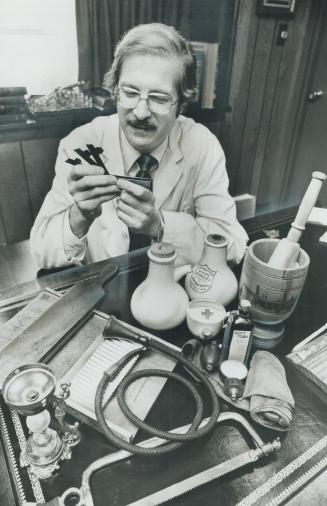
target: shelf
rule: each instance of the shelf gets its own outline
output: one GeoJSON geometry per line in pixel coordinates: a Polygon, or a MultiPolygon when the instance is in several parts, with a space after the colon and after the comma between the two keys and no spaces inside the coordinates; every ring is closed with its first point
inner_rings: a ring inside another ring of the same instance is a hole
{"type": "Polygon", "coordinates": [[[63,137],[75,128],[81,125],[89,122],[96,117],[105,114],[95,108],[85,108],[83,109],[44,112],[31,115],[27,122],[14,122],[6,124],[0,124],[0,143],[7,142],[13,142],[19,140],[42,138],[52,136],[56,136],[63,137]]]}

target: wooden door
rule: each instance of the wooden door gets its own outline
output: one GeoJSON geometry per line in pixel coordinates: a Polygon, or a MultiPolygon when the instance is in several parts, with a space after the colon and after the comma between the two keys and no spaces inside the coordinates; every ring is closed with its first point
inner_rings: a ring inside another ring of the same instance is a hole
{"type": "MultiPolygon", "coordinates": [[[[313,65],[311,78],[305,91],[304,96],[305,105],[300,130],[287,184],[284,190],[285,195],[289,193],[292,197],[287,201],[291,204],[300,200],[311,177],[312,172],[316,170],[327,173],[327,27],[327,5],[325,5],[316,51],[312,56],[313,65]],[[292,191],[287,192],[287,187],[292,187],[292,191]]],[[[323,186],[318,200],[320,205],[327,208],[327,186],[326,182],[323,186]]]]}
{"type": "MultiPolygon", "coordinates": [[[[327,2],[323,0],[297,0],[294,17],[290,19],[257,15],[257,0],[239,0],[235,31],[235,45],[229,98],[230,112],[227,118],[230,125],[225,136],[226,142],[222,144],[225,149],[232,194],[249,193],[256,195],[258,213],[272,211],[299,203],[313,168],[294,169],[296,164],[295,159],[303,157],[299,141],[307,108],[307,96],[310,89],[319,83],[308,85],[314,73],[315,63],[321,50],[320,60],[323,67],[325,52],[323,52],[321,35],[326,26],[326,14],[327,2]]],[[[310,138],[301,148],[306,149],[311,142],[310,149],[315,150],[315,138],[310,138]]],[[[315,109],[319,102],[311,104],[315,109]]],[[[315,117],[313,109],[310,116],[315,117]]]]}

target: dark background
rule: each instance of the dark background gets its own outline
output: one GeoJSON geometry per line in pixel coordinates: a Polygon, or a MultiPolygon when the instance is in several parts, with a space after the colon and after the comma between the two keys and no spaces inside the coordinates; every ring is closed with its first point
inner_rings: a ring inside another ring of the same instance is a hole
{"type": "MultiPolygon", "coordinates": [[[[187,113],[206,125],[219,139],[225,151],[232,196],[247,193],[255,195],[257,203],[256,213],[260,214],[298,204],[310,180],[313,170],[326,170],[326,95],[315,101],[307,100],[311,91],[319,89],[326,93],[327,5],[323,0],[297,0],[293,17],[277,12],[267,13],[258,12],[258,0],[190,0],[187,26],[182,26],[192,40],[221,43],[216,92],[216,107],[211,110],[190,109],[187,113]],[[288,38],[282,39],[280,32],[285,32],[288,38]]],[[[4,245],[27,239],[37,212],[52,182],[58,142],[74,128],[102,113],[95,109],[51,113],[31,124],[0,125],[0,244],[4,245]]],[[[319,199],[319,204],[327,206],[327,188],[322,189],[319,199]]],[[[142,0],[133,4],[146,7],[154,2],[142,0]]],[[[151,11],[148,10],[147,20],[151,21],[151,11]]]]}

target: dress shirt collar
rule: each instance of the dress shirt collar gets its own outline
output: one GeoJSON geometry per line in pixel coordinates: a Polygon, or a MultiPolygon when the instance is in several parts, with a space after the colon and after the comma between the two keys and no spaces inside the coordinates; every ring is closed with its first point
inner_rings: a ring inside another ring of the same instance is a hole
{"type": "MultiPolygon", "coordinates": [[[[133,172],[132,168],[133,169],[138,170],[137,166],[135,166],[135,163],[142,153],[138,152],[136,149],[131,146],[127,139],[122,129],[120,127],[120,141],[125,171],[126,174],[133,172]]],[[[160,164],[165,152],[168,145],[168,136],[157,148],[150,153],[160,164]]]]}

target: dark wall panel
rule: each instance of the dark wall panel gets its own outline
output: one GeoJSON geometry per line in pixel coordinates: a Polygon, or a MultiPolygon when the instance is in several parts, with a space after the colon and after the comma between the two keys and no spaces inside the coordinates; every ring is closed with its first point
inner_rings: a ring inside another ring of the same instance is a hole
{"type": "Polygon", "coordinates": [[[12,243],[25,239],[29,234],[33,221],[33,219],[24,166],[20,143],[18,142],[0,144],[0,196],[1,210],[6,236],[6,243],[12,243]]]}
{"type": "Polygon", "coordinates": [[[55,163],[59,141],[57,138],[51,138],[47,139],[40,139],[23,141],[22,143],[28,187],[32,206],[33,218],[34,220],[41,206],[45,196],[51,187],[54,176],[54,171],[55,163]]]}
{"type": "MultiPolygon", "coordinates": [[[[319,12],[324,4],[319,0],[297,0],[294,18],[282,18],[275,16],[259,16],[256,11],[257,0],[239,0],[237,13],[229,103],[230,109],[222,129],[228,169],[231,179],[231,190],[233,194],[248,192],[256,195],[259,211],[273,210],[300,200],[299,192],[291,200],[293,165],[292,160],[304,109],[307,103],[307,84],[310,74],[310,67],[316,56],[316,33],[319,28],[319,12]],[[286,30],[287,38],[283,40],[280,36],[282,30],[286,30]]],[[[301,184],[304,190],[307,180],[306,176],[301,184]]]]}
{"type": "Polygon", "coordinates": [[[6,245],[7,242],[5,230],[3,220],[1,209],[1,201],[0,203],[0,246],[6,245]]]}

